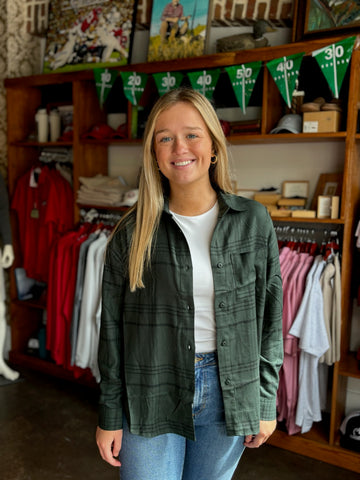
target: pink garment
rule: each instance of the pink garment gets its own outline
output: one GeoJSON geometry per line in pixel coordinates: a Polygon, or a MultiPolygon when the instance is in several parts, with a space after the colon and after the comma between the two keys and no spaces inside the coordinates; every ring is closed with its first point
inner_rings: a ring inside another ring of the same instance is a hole
{"type": "Polygon", "coordinates": [[[294,250],[289,253],[285,251],[283,261],[280,265],[283,281],[283,328],[284,350],[284,361],[280,373],[280,379],[278,397],[278,421],[286,421],[286,427],[289,434],[292,435],[300,432],[300,428],[296,425],[295,421],[298,392],[298,379],[299,357],[298,339],[289,333],[301,301],[304,290],[305,277],[312,263],[313,259],[308,253],[300,253],[294,250]]]}

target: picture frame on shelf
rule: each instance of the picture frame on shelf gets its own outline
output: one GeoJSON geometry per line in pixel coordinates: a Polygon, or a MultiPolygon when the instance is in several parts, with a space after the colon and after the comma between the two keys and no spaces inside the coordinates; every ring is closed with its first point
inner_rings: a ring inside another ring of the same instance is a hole
{"type": "Polygon", "coordinates": [[[357,0],[348,0],[341,2],[333,2],[329,0],[325,0],[321,2],[314,0],[308,0],[302,1],[298,0],[295,2],[293,34],[293,41],[304,40],[310,36],[321,35],[335,35],[353,31],[360,26],[360,2],[357,0]]]}
{"type": "Polygon", "coordinates": [[[343,177],[342,173],[326,173],[320,174],[311,204],[310,209],[314,210],[318,210],[318,196],[341,196],[343,177]]]}
{"type": "Polygon", "coordinates": [[[309,181],[284,181],[282,187],[282,196],[285,198],[292,198],[296,197],[301,198],[306,198],[308,197],[309,185],[309,181]]]}
{"type": "Polygon", "coordinates": [[[167,60],[205,55],[208,32],[210,25],[211,0],[154,0],[152,7],[149,42],[147,62],[167,60]],[[178,18],[178,21],[169,21],[174,18],[178,18]]]}
{"type": "Polygon", "coordinates": [[[108,0],[92,2],[61,0],[52,0],[49,17],[49,25],[46,40],[43,69],[43,73],[62,72],[74,71],[95,68],[103,68],[126,65],[130,57],[134,29],[136,0],[108,0]]]}

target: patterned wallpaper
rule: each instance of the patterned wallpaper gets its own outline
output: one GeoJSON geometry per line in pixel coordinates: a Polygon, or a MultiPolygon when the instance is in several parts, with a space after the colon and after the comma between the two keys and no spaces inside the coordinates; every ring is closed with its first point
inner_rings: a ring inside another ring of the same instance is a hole
{"type": "Polygon", "coordinates": [[[32,36],[26,33],[25,14],[26,2],[23,0],[0,0],[0,108],[0,173],[6,178],[7,174],[6,125],[6,93],[3,80],[7,77],[13,77],[29,75],[36,73],[40,73],[40,67],[39,63],[41,42],[39,37],[32,36]]]}

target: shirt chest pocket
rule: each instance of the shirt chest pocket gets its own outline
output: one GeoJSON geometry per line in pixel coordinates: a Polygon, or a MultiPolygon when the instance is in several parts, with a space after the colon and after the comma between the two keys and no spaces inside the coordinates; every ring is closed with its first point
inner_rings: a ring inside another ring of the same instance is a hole
{"type": "Polygon", "coordinates": [[[233,275],[234,289],[243,291],[244,289],[249,291],[253,290],[256,279],[256,251],[248,249],[231,254],[231,266],[233,275]]]}

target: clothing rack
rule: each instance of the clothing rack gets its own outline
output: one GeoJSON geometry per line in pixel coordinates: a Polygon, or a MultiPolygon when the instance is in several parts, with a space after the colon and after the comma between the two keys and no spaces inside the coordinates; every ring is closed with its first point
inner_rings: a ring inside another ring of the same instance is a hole
{"type": "Polygon", "coordinates": [[[104,207],[104,211],[101,211],[101,209],[91,208],[90,210],[82,209],[80,211],[80,223],[101,223],[108,226],[115,226],[124,214],[121,212],[110,212],[112,213],[106,211],[106,207],[104,207]]]}
{"type": "Polygon", "coordinates": [[[296,223],[292,222],[288,224],[278,221],[279,222],[274,221],[274,226],[277,237],[279,241],[306,242],[316,243],[319,246],[334,242],[339,246],[342,242],[342,238],[343,230],[342,225],[329,223],[329,224],[300,223],[296,223]]]}

